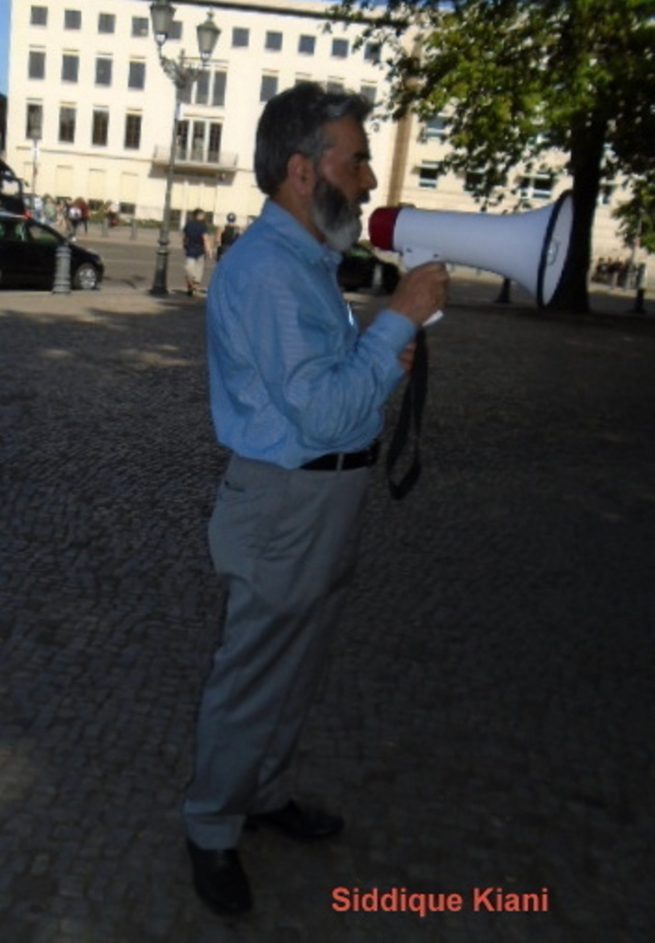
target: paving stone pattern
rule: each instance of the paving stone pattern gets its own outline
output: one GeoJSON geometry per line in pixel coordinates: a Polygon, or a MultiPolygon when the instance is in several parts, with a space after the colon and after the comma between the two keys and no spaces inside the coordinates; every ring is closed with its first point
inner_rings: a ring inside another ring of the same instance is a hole
{"type": "Polygon", "coordinates": [[[367,943],[533,943],[649,943],[653,938],[653,590],[655,325],[644,320],[546,317],[528,308],[470,304],[455,292],[449,316],[430,331],[431,384],[425,422],[424,473],[418,489],[402,503],[391,502],[378,467],[350,605],[341,620],[298,756],[298,791],[344,813],[349,825],[343,836],[324,845],[299,846],[271,832],[247,833],[242,850],[257,902],[252,916],[222,921],[195,900],[178,816],[182,792],[190,773],[196,705],[217,635],[222,596],[208,559],[204,533],[224,455],[213,442],[207,404],[202,303],[137,296],[4,296],[0,327],[2,535],[0,602],[2,651],[0,745],[0,926],[6,943],[367,943]],[[335,912],[330,907],[334,887],[462,893],[464,908],[449,914],[335,912]],[[491,886],[513,893],[549,891],[549,910],[542,913],[473,912],[472,889],[491,886]]]}

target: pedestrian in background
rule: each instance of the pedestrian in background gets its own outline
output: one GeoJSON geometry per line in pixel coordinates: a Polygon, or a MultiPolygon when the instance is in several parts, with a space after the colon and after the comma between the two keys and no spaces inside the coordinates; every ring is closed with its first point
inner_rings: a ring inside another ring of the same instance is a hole
{"type": "Polygon", "coordinates": [[[223,229],[220,234],[216,233],[215,250],[215,257],[218,262],[229,248],[238,238],[240,234],[240,230],[236,223],[236,215],[231,211],[227,216],[227,220],[226,225],[223,229]]]}
{"type": "Polygon", "coordinates": [[[192,296],[199,291],[203,279],[205,258],[211,258],[211,249],[204,211],[198,208],[192,212],[191,219],[186,222],[183,231],[183,246],[185,254],[185,270],[187,289],[187,295],[192,296]]]}

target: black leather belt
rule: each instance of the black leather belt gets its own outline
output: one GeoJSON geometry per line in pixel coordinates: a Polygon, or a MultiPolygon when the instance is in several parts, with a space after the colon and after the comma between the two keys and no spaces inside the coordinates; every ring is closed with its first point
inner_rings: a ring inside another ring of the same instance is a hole
{"type": "Polygon", "coordinates": [[[301,466],[302,470],[351,470],[374,465],[378,458],[379,442],[377,441],[364,450],[352,453],[331,453],[323,455],[301,466]]]}

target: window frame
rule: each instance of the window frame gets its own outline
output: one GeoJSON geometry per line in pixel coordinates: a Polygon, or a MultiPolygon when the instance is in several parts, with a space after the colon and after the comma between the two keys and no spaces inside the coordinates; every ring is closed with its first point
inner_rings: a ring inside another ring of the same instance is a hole
{"type": "Polygon", "coordinates": [[[47,27],[48,22],[49,8],[42,4],[32,4],[30,11],[30,26],[38,26],[47,27]],[[38,17],[42,14],[44,19],[41,22],[38,17]]]}
{"type": "Polygon", "coordinates": [[[116,15],[112,13],[105,13],[99,12],[98,16],[97,33],[104,35],[111,35],[115,34],[116,22],[116,15]],[[103,19],[110,22],[111,28],[106,30],[102,28],[103,19]]]}
{"type": "Polygon", "coordinates": [[[76,31],[82,29],[82,11],[78,9],[73,9],[69,8],[64,10],[64,30],[76,31]],[[75,15],[77,15],[77,19],[75,21],[75,15]]]}
{"type": "Polygon", "coordinates": [[[77,109],[74,105],[59,105],[58,133],[58,143],[74,144],[76,133],[77,109]],[[69,113],[68,123],[71,128],[71,136],[67,137],[62,134],[64,127],[64,112],[69,113]],[[72,114],[72,120],[70,117],[72,114]]]}
{"type": "Polygon", "coordinates": [[[94,107],[92,112],[91,133],[91,143],[92,147],[108,147],[110,111],[108,107],[94,107]],[[104,116],[104,140],[100,141],[96,139],[97,120],[100,116],[104,116]]]}
{"type": "Polygon", "coordinates": [[[112,86],[113,78],[113,57],[104,55],[97,55],[95,61],[94,84],[98,87],[108,88],[112,86]],[[108,64],[108,80],[107,82],[99,80],[99,64],[102,63],[108,64]]]}
{"type": "Polygon", "coordinates": [[[146,82],[146,59],[130,59],[128,63],[128,73],[127,84],[128,90],[144,91],[146,82]],[[137,67],[141,66],[141,84],[133,84],[133,67],[137,67]]]}
{"type": "Polygon", "coordinates": [[[36,49],[30,49],[28,52],[28,79],[36,81],[40,81],[45,79],[46,67],[46,50],[36,49]],[[32,57],[40,57],[41,67],[41,74],[33,74],[32,67],[36,59],[32,57]]]}
{"type": "Polygon", "coordinates": [[[60,81],[67,84],[79,84],[79,75],[80,57],[79,53],[69,52],[62,52],[62,59],[60,81]],[[75,63],[74,74],[74,78],[68,77],[65,74],[67,63],[69,64],[75,63]]]}
{"type": "Polygon", "coordinates": [[[127,112],[125,116],[125,121],[123,141],[123,146],[125,150],[140,150],[143,126],[143,116],[141,112],[127,112]],[[138,128],[138,133],[132,138],[137,143],[131,143],[132,139],[131,135],[131,122],[135,121],[134,127],[138,128]]]}

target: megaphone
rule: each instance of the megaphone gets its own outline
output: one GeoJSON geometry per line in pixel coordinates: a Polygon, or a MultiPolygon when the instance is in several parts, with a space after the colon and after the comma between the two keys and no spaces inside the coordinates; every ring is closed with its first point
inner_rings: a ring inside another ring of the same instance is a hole
{"type": "Polygon", "coordinates": [[[369,233],[372,244],[379,249],[400,252],[408,269],[432,260],[461,264],[496,273],[516,281],[535,297],[540,308],[549,305],[559,285],[568,253],[573,217],[572,194],[570,190],[561,194],[556,202],[538,210],[506,215],[478,213],[423,210],[406,207],[383,207],[375,210],[369,219],[369,233]]]}

